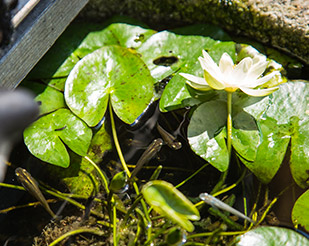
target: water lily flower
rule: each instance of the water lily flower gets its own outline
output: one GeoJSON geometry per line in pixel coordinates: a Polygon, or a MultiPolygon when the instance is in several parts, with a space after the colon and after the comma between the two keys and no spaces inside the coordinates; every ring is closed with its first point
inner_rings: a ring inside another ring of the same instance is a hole
{"type": "Polygon", "coordinates": [[[198,57],[199,61],[204,71],[204,78],[185,73],[179,73],[186,79],[188,84],[195,89],[205,91],[213,89],[220,90],[224,90],[232,93],[239,89],[248,95],[258,97],[268,95],[278,89],[278,87],[266,88],[264,89],[260,88],[278,73],[278,70],[264,76],[261,76],[265,70],[268,63],[264,55],[257,55],[252,58],[250,57],[243,58],[236,66],[231,57],[226,53],[223,54],[219,62],[219,66],[216,64],[207,52],[203,50],[203,57],[198,57]]]}

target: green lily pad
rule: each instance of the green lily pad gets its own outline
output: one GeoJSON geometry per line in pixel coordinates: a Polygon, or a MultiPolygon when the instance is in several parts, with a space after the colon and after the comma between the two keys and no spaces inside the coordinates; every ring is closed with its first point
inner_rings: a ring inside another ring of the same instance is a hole
{"type": "Polygon", "coordinates": [[[107,45],[117,45],[130,48],[136,48],[146,41],[148,37],[157,32],[156,31],[138,26],[133,24],[127,24],[126,22],[132,23],[131,19],[120,18],[122,23],[111,23],[117,21],[117,19],[109,20],[106,23],[100,24],[85,22],[80,23],[76,22],[72,23],[56,42],[53,46],[42,59],[28,77],[30,79],[45,79],[44,81],[51,84],[60,90],[63,90],[65,81],[71,70],[80,59],[89,54],[95,50],[107,45]]]}
{"type": "Polygon", "coordinates": [[[115,112],[120,119],[126,123],[132,124],[138,116],[143,113],[153,97],[153,80],[148,69],[136,53],[119,46],[106,46],[93,52],[82,59],[72,70],[65,84],[65,99],[67,104],[71,111],[81,118],[90,126],[96,126],[105,114],[109,100],[115,112]]]}
{"type": "Polygon", "coordinates": [[[255,245],[264,246],[294,246],[299,245],[304,246],[309,245],[308,239],[296,232],[292,230],[278,227],[262,226],[248,232],[236,238],[237,243],[235,244],[238,246],[257,246],[255,245]]]}
{"type": "MultiPolygon", "coordinates": [[[[173,72],[178,71],[169,82],[166,87],[161,97],[160,104],[160,110],[164,112],[168,110],[172,110],[188,106],[193,106],[202,102],[200,101],[207,101],[216,95],[216,91],[211,91],[204,93],[196,92],[186,85],[186,79],[179,75],[178,73],[181,72],[192,74],[196,76],[203,77],[203,71],[198,60],[198,57],[202,56],[202,49],[207,50],[208,53],[213,57],[214,61],[218,61],[224,52],[227,52],[235,61],[236,57],[235,42],[226,42],[214,41],[210,42],[208,37],[198,37],[201,39],[199,41],[197,38],[193,39],[189,36],[180,37],[176,37],[181,41],[183,39],[188,43],[187,46],[192,48],[188,49],[184,47],[181,49],[186,51],[184,54],[180,53],[179,56],[183,61],[171,68],[173,72]]],[[[148,41],[152,40],[150,38],[148,41]]]]}
{"type": "Polygon", "coordinates": [[[295,226],[297,225],[301,225],[302,226],[308,231],[309,231],[309,190],[308,190],[302,194],[297,200],[294,205],[292,212],[292,220],[295,226]]]}
{"type": "Polygon", "coordinates": [[[205,159],[220,171],[223,172],[227,170],[229,163],[229,156],[226,145],[225,140],[225,133],[223,129],[226,123],[226,103],[223,101],[211,101],[205,103],[201,105],[193,112],[188,128],[187,134],[189,143],[193,151],[198,155],[205,159]]]}
{"type": "MultiPolygon", "coordinates": [[[[65,169],[52,165],[47,166],[50,177],[57,177],[61,183],[65,184],[70,193],[81,195],[88,197],[92,195],[98,191],[101,184],[99,179],[98,174],[94,169],[93,165],[85,158],[77,155],[69,151],[70,159],[70,166],[65,169]]],[[[106,129],[106,125],[104,121],[102,125],[98,131],[94,133],[87,155],[90,159],[98,165],[102,160],[104,154],[112,149],[112,142],[111,138],[106,129]]]]}
{"type": "MultiPolygon", "coordinates": [[[[199,105],[193,113],[188,128],[188,140],[191,147],[194,152],[206,160],[220,171],[223,172],[227,170],[229,163],[229,156],[226,144],[226,127],[225,129],[227,115],[226,108],[226,101],[218,100],[207,102],[199,105]]],[[[232,109],[234,113],[233,118],[232,141],[232,146],[240,156],[246,160],[252,161],[255,160],[257,148],[260,142],[260,135],[254,118],[249,114],[236,106],[232,109]]]]}
{"type": "Polygon", "coordinates": [[[22,87],[26,87],[32,90],[36,95],[35,100],[39,103],[40,111],[40,115],[43,115],[54,111],[61,108],[65,108],[66,106],[64,99],[64,96],[62,92],[44,84],[30,81],[26,81],[22,83],[22,87]]]}
{"type": "Polygon", "coordinates": [[[143,196],[148,204],[152,206],[155,211],[173,221],[182,227],[186,230],[190,232],[194,231],[194,225],[188,220],[199,220],[200,218],[199,212],[193,204],[179,191],[171,184],[167,182],[160,180],[155,180],[147,183],[143,186],[142,191],[143,196]]]}
{"type": "Polygon", "coordinates": [[[158,81],[159,81],[170,75],[184,66],[190,63],[196,63],[198,58],[201,54],[201,49],[207,49],[211,47],[218,42],[208,37],[179,35],[167,31],[163,31],[153,35],[143,44],[136,51],[141,54],[141,57],[144,61],[148,67],[151,72],[151,75],[158,81]]]}
{"type": "Polygon", "coordinates": [[[24,131],[24,140],[29,150],[33,155],[42,160],[55,165],[63,167],[68,167],[70,163],[69,155],[65,145],[66,145],[73,151],[79,155],[82,156],[86,155],[89,147],[92,136],[92,132],[90,128],[88,128],[86,124],[73,114],[67,109],[60,109],[52,113],[44,116],[40,118],[24,131]]]}

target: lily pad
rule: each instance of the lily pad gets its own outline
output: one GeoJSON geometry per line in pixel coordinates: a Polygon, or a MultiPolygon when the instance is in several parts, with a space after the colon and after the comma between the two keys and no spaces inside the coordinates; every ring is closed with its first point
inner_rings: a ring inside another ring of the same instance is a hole
{"type": "Polygon", "coordinates": [[[109,20],[106,23],[100,24],[84,22],[81,23],[77,22],[72,23],[56,42],[31,73],[28,77],[28,79],[44,79],[45,82],[51,84],[60,90],[64,90],[64,84],[67,76],[78,61],[95,50],[107,45],[117,45],[130,48],[136,48],[146,41],[148,37],[157,32],[156,31],[138,26],[133,24],[127,24],[126,22],[132,23],[131,19],[125,19],[121,18],[121,23],[110,23],[117,21],[117,19],[109,20]]]}
{"type": "MultiPolygon", "coordinates": [[[[69,150],[70,160],[70,166],[65,169],[52,165],[47,165],[48,171],[51,177],[56,177],[61,180],[58,182],[64,183],[70,192],[71,193],[82,195],[88,197],[92,195],[97,192],[101,184],[97,173],[94,169],[93,165],[85,158],[73,153],[69,150]]],[[[102,160],[103,157],[106,152],[112,149],[112,142],[111,137],[108,133],[105,122],[103,122],[102,127],[98,131],[94,133],[87,155],[90,159],[98,165],[102,160]]]]}
{"type": "Polygon", "coordinates": [[[200,218],[199,212],[193,204],[179,191],[171,184],[167,182],[160,180],[155,180],[149,182],[143,186],[142,193],[144,197],[148,204],[152,206],[155,211],[164,216],[168,218],[178,224],[186,230],[190,232],[194,231],[194,225],[188,220],[199,220],[200,218]]]}
{"type": "Polygon", "coordinates": [[[194,111],[189,124],[188,129],[188,140],[191,147],[195,153],[203,158],[216,167],[219,171],[223,172],[227,170],[229,163],[229,157],[225,141],[225,133],[222,129],[226,123],[226,103],[222,101],[211,101],[205,103],[201,105],[194,111]]]}
{"type": "Polygon", "coordinates": [[[248,232],[236,238],[237,243],[235,244],[238,246],[257,246],[255,245],[264,246],[291,246],[300,245],[304,246],[309,245],[308,239],[296,232],[292,230],[284,228],[276,227],[262,226],[248,232]]]}
{"type": "Polygon", "coordinates": [[[136,53],[119,46],[106,46],[91,53],[78,62],[71,72],[65,84],[65,99],[67,104],[71,111],[85,121],[88,125],[92,127],[98,124],[105,114],[109,100],[115,112],[120,119],[126,123],[132,124],[138,116],[142,114],[150,102],[153,96],[153,80],[148,69],[136,53]]]}
{"type": "MultiPolygon", "coordinates": [[[[188,128],[188,140],[191,147],[194,152],[206,160],[220,171],[223,172],[227,170],[229,163],[229,156],[226,144],[226,127],[225,129],[227,114],[226,107],[226,101],[220,100],[216,100],[200,104],[193,113],[188,128]]],[[[260,141],[260,137],[258,129],[254,119],[251,115],[240,109],[240,108],[236,106],[232,108],[234,113],[233,118],[232,141],[232,146],[240,156],[246,160],[252,161],[255,160],[257,147],[259,146],[260,141]]]]}
{"type": "Polygon", "coordinates": [[[24,131],[24,140],[29,150],[33,155],[42,160],[55,165],[63,167],[68,167],[70,163],[69,155],[66,146],[67,146],[78,155],[82,156],[86,155],[89,147],[92,136],[92,131],[84,122],[74,115],[67,109],[60,109],[52,113],[44,116],[40,118],[24,131]]]}
{"type": "Polygon", "coordinates": [[[302,194],[297,200],[294,205],[292,212],[292,220],[295,226],[300,225],[304,227],[308,232],[309,230],[309,190],[308,190],[302,194]]]}
{"type": "MultiPolygon", "coordinates": [[[[186,79],[179,75],[178,72],[183,72],[203,77],[203,71],[198,60],[198,57],[202,56],[202,50],[206,50],[213,57],[214,61],[218,61],[223,53],[227,52],[235,61],[236,57],[235,43],[231,42],[209,41],[210,37],[199,37],[194,39],[190,36],[176,37],[181,41],[186,41],[187,45],[190,49],[183,47],[179,52],[179,60],[182,59],[178,64],[171,68],[175,73],[167,85],[162,95],[160,102],[160,110],[164,112],[168,110],[172,110],[188,106],[199,104],[203,101],[208,100],[214,96],[217,92],[212,91],[201,94],[193,90],[188,86],[186,84],[186,79]]],[[[151,38],[147,41],[151,42],[151,38]]],[[[159,67],[155,69],[161,68],[159,67]]]]}
{"type": "Polygon", "coordinates": [[[64,97],[63,93],[56,89],[44,84],[31,81],[26,81],[22,83],[22,86],[31,89],[36,94],[35,101],[38,102],[40,109],[40,115],[43,115],[54,111],[61,108],[66,108],[64,97]]]}
{"type": "Polygon", "coordinates": [[[280,85],[280,89],[269,96],[270,100],[268,109],[258,123],[259,124],[262,137],[262,141],[257,150],[256,160],[251,163],[245,162],[248,168],[263,182],[268,183],[273,178],[280,166],[286,152],[291,138],[291,147],[290,166],[293,178],[299,186],[303,188],[308,187],[307,181],[309,177],[309,160],[308,156],[309,150],[309,115],[308,111],[309,99],[309,84],[301,81],[295,81],[280,85]]]}

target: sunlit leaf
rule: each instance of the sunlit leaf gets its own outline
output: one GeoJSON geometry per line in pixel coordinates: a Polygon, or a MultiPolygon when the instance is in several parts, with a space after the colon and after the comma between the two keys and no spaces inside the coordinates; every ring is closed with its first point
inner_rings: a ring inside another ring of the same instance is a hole
{"type": "Polygon", "coordinates": [[[292,212],[292,220],[295,226],[296,225],[300,225],[306,229],[308,232],[309,230],[309,190],[308,190],[302,194],[297,200],[294,205],[292,212]]]}
{"type": "Polygon", "coordinates": [[[188,220],[199,220],[200,218],[199,212],[193,204],[179,191],[171,184],[161,180],[155,180],[149,182],[143,186],[142,191],[143,196],[149,205],[151,205],[155,211],[164,216],[168,218],[181,226],[186,230],[192,232],[194,228],[193,224],[188,220]]]}
{"type": "Polygon", "coordinates": [[[56,111],[40,118],[24,131],[24,141],[31,153],[38,158],[49,163],[63,167],[68,167],[70,163],[69,155],[67,151],[66,146],[79,155],[82,156],[86,155],[89,147],[92,136],[92,132],[90,128],[88,128],[86,124],[73,114],[67,109],[60,109],[56,111]]]}
{"type": "Polygon", "coordinates": [[[136,48],[146,41],[148,37],[157,32],[156,31],[131,24],[126,24],[127,21],[132,22],[130,19],[121,18],[122,23],[110,23],[117,21],[117,19],[100,24],[85,22],[76,22],[70,25],[44,57],[27,78],[38,79],[45,79],[45,83],[50,83],[55,86],[60,90],[63,90],[65,81],[71,70],[80,59],[94,51],[106,45],[117,45],[130,48],[136,48]]]}
{"type": "Polygon", "coordinates": [[[278,227],[262,226],[248,232],[236,238],[237,243],[235,244],[238,246],[257,246],[255,245],[264,246],[297,246],[295,245],[304,246],[309,245],[308,239],[296,232],[292,230],[278,227]]]}
{"type": "Polygon", "coordinates": [[[152,99],[153,93],[153,80],[148,69],[137,54],[119,46],[105,46],[84,57],[74,68],[71,72],[66,82],[65,89],[65,99],[68,106],[74,113],[82,119],[90,126],[95,126],[103,117],[107,108],[109,99],[115,112],[120,119],[127,123],[133,123],[138,116],[144,111],[152,99]]]}
{"type": "Polygon", "coordinates": [[[51,87],[41,83],[38,83],[30,81],[26,81],[25,83],[22,83],[22,86],[31,89],[36,94],[35,101],[37,101],[39,105],[40,109],[40,115],[46,114],[54,111],[61,108],[65,108],[66,107],[63,93],[51,87]]]}
{"type": "Polygon", "coordinates": [[[222,130],[226,123],[226,103],[223,101],[210,101],[212,102],[207,102],[201,105],[194,111],[189,123],[188,130],[188,140],[191,147],[196,154],[200,156],[206,160],[222,172],[227,170],[229,163],[229,157],[224,137],[225,135],[222,130]]]}

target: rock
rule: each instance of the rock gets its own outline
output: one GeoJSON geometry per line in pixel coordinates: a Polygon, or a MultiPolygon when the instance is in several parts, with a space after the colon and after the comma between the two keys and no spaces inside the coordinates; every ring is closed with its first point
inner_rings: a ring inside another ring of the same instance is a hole
{"type": "Polygon", "coordinates": [[[305,63],[309,65],[309,28],[308,24],[309,14],[309,2],[301,0],[185,0],[91,0],[82,12],[80,16],[89,19],[102,20],[117,14],[129,15],[146,23],[155,29],[166,28],[196,23],[206,22],[218,25],[233,34],[238,35],[245,36],[285,51],[298,58],[305,63]]]}

